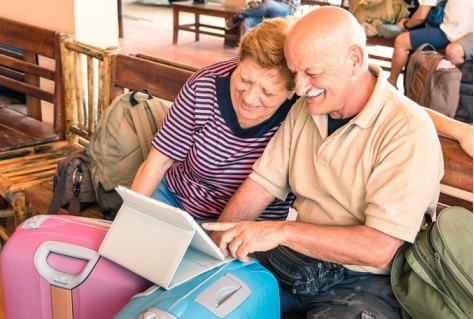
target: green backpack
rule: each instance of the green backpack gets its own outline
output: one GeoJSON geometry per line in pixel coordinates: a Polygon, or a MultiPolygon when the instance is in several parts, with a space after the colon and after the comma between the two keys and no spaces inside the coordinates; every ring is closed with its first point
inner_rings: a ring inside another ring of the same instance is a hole
{"type": "Polygon", "coordinates": [[[391,274],[391,282],[394,293],[401,306],[402,313],[404,318],[415,318],[426,319],[473,318],[473,217],[471,212],[461,207],[450,207],[443,210],[439,215],[437,220],[429,225],[427,229],[419,233],[414,244],[408,243],[401,247],[394,258],[391,274]]]}
{"type": "Polygon", "coordinates": [[[113,220],[123,201],[119,194],[115,191],[115,187],[120,186],[130,187],[137,171],[142,163],[146,159],[151,148],[151,143],[156,132],[160,129],[169,109],[162,100],[153,96],[147,90],[129,92],[118,96],[110,105],[100,117],[95,132],[92,134],[88,148],[88,153],[90,157],[90,171],[99,206],[106,219],[113,220]]]}

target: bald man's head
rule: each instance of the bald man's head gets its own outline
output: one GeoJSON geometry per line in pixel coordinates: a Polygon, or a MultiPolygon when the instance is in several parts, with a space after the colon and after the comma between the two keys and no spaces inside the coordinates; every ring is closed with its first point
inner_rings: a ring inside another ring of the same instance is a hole
{"type": "Polygon", "coordinates": [[[299,48],[305,50],[314,50],[323,56],[320,58],[333,57],[338,54],[344,54],[351,46],[356,44],[365,47],[366,41],[366,36],[364,30],[351,13],[346,10],[337,7],[325,6],[310,12],[299,19],[292,28],[286,38],[287,46],[294,48],[299,48]]]}

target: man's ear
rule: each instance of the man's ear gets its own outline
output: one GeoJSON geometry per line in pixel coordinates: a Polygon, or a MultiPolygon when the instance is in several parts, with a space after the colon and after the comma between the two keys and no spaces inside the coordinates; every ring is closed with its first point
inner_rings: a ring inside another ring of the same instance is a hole
{"type": "Polygon", "coordinates": [[[355,75],[359,73],[359,72],[363,72],[367,70],[368,62],[368,57],[365,53],[364,49],[359,45],[352,45],[349,49],[348,54],[348,58],[350,62],[353,69],[353,74],[355,75]]]}

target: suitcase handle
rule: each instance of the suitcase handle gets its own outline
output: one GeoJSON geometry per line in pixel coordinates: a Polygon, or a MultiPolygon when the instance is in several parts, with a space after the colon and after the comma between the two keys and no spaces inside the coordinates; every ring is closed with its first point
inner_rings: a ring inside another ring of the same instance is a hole
{"type": "Polygon", "coordinates": [[[95,251],[91,249],[67,243],[52,241],[44,241],[38,248],[35,253],[34,262],[36,268],[43,278],[47,280],[52,285],[68,289],[73,289],[79,285],[89,276],[101,256],[95,251]],[[86,260],[87,264],[81,272],[77,274],[69,274],[53,269],[47,262],[47,258],[50,253],[55,253],[69,257],[71,257],[86,260]]]}
{"type": "Polygon", "coordinates": [[[202,305],[219,318],[223,318],[242,304],[251,294],[250,288],[241,280],[235,276],[227,272],[223,277],[220,278],[195,298],[194,301],[202,305]]]}

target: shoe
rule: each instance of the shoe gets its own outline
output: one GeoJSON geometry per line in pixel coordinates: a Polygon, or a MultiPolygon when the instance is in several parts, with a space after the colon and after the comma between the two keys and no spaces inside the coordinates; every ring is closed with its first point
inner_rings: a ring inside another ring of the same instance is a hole
{"type": "Polygon", "coordinates": [[[239,14],[237,14],[232,17],[226,20],[225,23],[225,28],[226,30],[230,30],[233,29],[239,25],[242,19],[241,19],[239,14]]]}
{"type": "Polygon", "coordinates": [[[390,39],[393,39],[403,32],[402,28],[395,24],[381,24],[376,26],[377,31],[382,37],[390,39]]]}
{"type": "Polygon", "coordinates": [[[261,2],[257,0],[251,0],[247,2],[247,8],[252,8],[257,6],[260,5],[261,2]]]}

